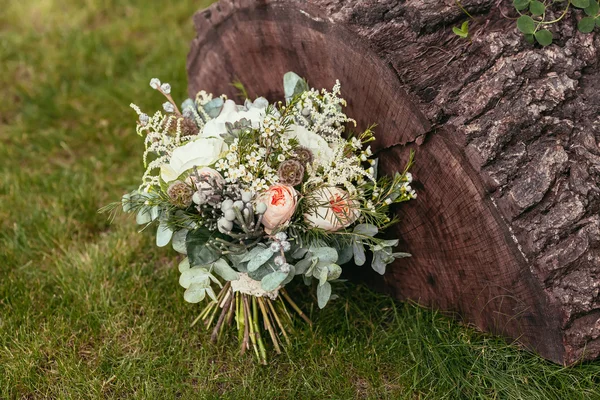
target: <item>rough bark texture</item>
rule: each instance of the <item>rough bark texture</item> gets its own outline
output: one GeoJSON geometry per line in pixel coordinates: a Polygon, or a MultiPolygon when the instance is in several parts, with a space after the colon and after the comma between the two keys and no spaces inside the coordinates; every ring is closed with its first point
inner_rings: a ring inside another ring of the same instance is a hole
{"type": "Polygon", "coordinates": [[[408,147],[418,151],[414,172],[419,198],[398,210],[403,221],[392,234],[400,235],[413,258],[393,266],[384,278],[363,274],[401,299],[406,298],[457,313],[480,328],[515,338],[549,359],[566,364],[597,357],[600,352],[600,188],[600,72],[598,64],[600,41],[596,34],[577,34],[575,16],[569,14],[557,27],[555,44],[544,49],[527,44],[514,29],[514,21],[502,16],[511,12],[494,0],[462,0],[462,4],[479,22],[471,24],[472,42],[457,38],[450,29],[467,18],[452,0],[352,1],[337,0],[287,1],[223,0],[194,17],[198,33],[187,61],[191,95],[202,88],[220,94],[234,77],[240,79],[254,92],[280,97],[281,74],[290,69],[308,77],[312,85],[330,87],[336,77],[342,81],[343,94],[349,101],[349,114],[356,117],[362,127],[376,121],[381,139],[377,145],[383,170],[397,170],[406,159],[408,147]]]}

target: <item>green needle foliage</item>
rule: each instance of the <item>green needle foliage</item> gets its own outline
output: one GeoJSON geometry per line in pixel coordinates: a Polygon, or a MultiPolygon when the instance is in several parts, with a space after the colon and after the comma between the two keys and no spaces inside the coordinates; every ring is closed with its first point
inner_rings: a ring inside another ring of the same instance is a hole
{"type": "Polygon", "coordinates": [[[268,366],[259,366],[251,356],[240,357],[235,337],[210,346],[210,333],[191,325],[200,311],[181,299],[176,256],[155,247],[153,233],[135,234],[135,224],[120,215],[112,225],[96,210],[123,194],[123,187],[136,188],[143,168],[138,156],[142,140],[130,128],[133,114],[128,105],[133,100],[150,109],[156,102],[145,87],[152,76],[168,77],[179,99],[186,95],[185,57],[194,34],[190,16],[205,3],[189,0],[166,2],[155,0],[9,0],[0,13],[0,81],[4,100],[0,104],[0,382],[0,399],[288,399],[600,399],[600,362],[567,368],[554,365],[497,338],[481,334],[450,319],[410,304],[401,304],[354,285],[335,289],[340,298],[322,310],[303,292],[304,286],[290,287],[290,293],[315,324],[313,330],[299,323],[287,352],[273,358],[268,366]]]}

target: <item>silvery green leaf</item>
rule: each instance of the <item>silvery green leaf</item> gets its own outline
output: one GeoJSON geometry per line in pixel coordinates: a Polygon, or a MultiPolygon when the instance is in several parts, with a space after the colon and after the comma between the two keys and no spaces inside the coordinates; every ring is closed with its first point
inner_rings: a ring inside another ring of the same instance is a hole
{"type": "Polygon", "coordinates": [[[314,260],[310,257],[306,257],[298,262],[295,266],[296,274],[305,274],[311,265],[313,261],[314,260]]]}
{"type": "Polygon", "coordinates": [[[307,82],[295,73],[290,71],[290,72],[285,73],[283,78],[284,92],[286,100],[291,99],[294,95],[299,94],[309,89],[307,82]]]}
{"type": "Polygon", "coordinates": [[[215,118],[219,116],[220,113],[223,106],[224,102],[222,98],[219,97],[212,100],[203,106],[203,107],[206,112],[211,118],[215,118]]]}
{"type": "Polygon", "coordinates": [[[259,252],[248,262],[248,271],[254,271],[264,264],[272,257],[274,253],[268,248],[267,249],[263,249],[259,252]]]}
{"type": "Polygon", "coordinates": [[[288,274],[280,271],[275,271],[265,276],[261,281],[261,286],[263,290],[268,291],[272,291],[278,288],[286,278],[287,278],[288,274]]]}
{"type": "Polygon", "coordinates": [[[126,212],[126,213],[131,211],[132,207],[130,200],[131,200],[131,195],[132,194],[128,193],[124,195],[123,195],[121,200],[122,206],[123,211],[126,212]]]}
{"type": "Polygon", "coordinates": [[[208,287],[210,284],[209,272],[204,268],[199,267],[195,267],[184,271],[182,273],[179,280],[180,285],[185,288],[189,288],[193,284],[200,284],[204,287],[208,287]]]}
{"type": "Polygon", "coordinates": [[[167,226],[167,224],[163,221],[162,220],[157,229],[156,241],[156,245],[159,247],[163,247],[167,245],[170,241],[173,235],[173,231],[167,226]]]}
{"type": "Polygon", "coordinates": [[[353,256],[353,249],[351,245],[348,245],[339,250],[338,251],[338,258],[337,263],[341,265],[345,264],[351,261],[353,256]]]}
{"type": "Polygon", "coordinates": [[[399,239],[393,239],[391,240],[382,240],[381,244],[385,247],[392,247],[397,246],[398,242],[399,244],[399,239]]]}
{"type": "Polygon", "coordinates": [[[172,241],[172,245],[173,249],[179,253],[183,254],[187,254],[186,247],[186,238],[188,231],[187,229],[182,229],[177,231],[173,234],[172,241]]]}
{"type": "Polygon", "coordinates": [[[359,224],[354,227],[353,232],[360,235],[364,235],[372,237],[376,235],[378,233],[378,229],[375,225],[369,224],[359,224]]]}
{"type": "Polygon", "coordinates": [[[262,247],[256,246],[245,255],[240,261],[243,262],[247,262],[251,260],[255,257],[266,248],[262,247]]]}
{"type": "Polygon", "coordinates": [[[327,267],[327,279],[328,281],[337,279],[341,276],[342,270],[342,269],[339,265],[335,264],[332,264],[327,267]]]}
{"type": "Polygon", "coordinates": [[[364,245],[359,241],[355,241],[353,244],[353,247],[354,261],[356,265],[361,266],[366,262],[366,257],[364,249],[364,245]]]}
{"type": "Polygon", "coordinates": [[[239,279],[239,275],[227,262],[227,261],[220,257],[213,265],[214,270],[216,274],[217,274],[227,281],[231,281],[239,279]]]}
{"type": "Polygon", "coordinates": [[[180,273],[182,273],[187,270],[190,269],[189,259],[186,257],[180,262],[178,268],[180,273]]]}
{"type": "Polygon", "coordinates": [[[209,286],[210,287],[205,288],[206,292],[212,300],[216,302],[217,300],[217,298],[215,293],[213,289],[209,286]]]}
{"type": "Polygon", "coordinates": [[[395,252],[397,253],[392,253],[392,256],[399,259],[402,258],[406,258],[411,257],[413,256],[409,253],[403,252],[395,252]]]}
{"type": "Polygon", "coordinates": [[[138,225],[142,225],[150,223],[152,220],[151,213],[151,209],[148,207],[144,207],[140,209],[140,210],[137,214],[136,218],[136,222],[138,225]]]}
{"type": "Polygon", "coordinates": [[[184,298],[186,302],[193,303],[197,303],[201,301],[205,298],[206,293],[206,289],[204,286],[197,284],[191,284],[184,293],[184,298]]]}
{"type": "Polygon", "coordinates": [[[245,262],[244,259],[247,256],[248,252],[241,254],[228,254],[227,256],[233,265],[237,266],[245,262]]]}
{"type": "Polygon", "coordinates": [[[312,278],[308,276],[304,275],[303,276],[303,280],[306,286],[311,286],[312,284],[312,278]]]}
{"type": "Polygon", "coordinates": [[[337,262],[338,256],[337,251],[331,247],[317,247],[315,248],[311,248],[310,250],[312,254],[313,259],[318,257],[318,265],[326,265],[337,262]]]}
{"type": "Polygon", "coordinates": [[[182,112],[189,108],[195,110],[196,108],[196,106],[194,100],[190,98],[188,98],[182,102],[181,106],[182,112]]]}
{"type": "Polygon", "coordinates": [[[293,251],[291,255],[292,258],[296,259],[300,259],[304,257],[308,251],[308,249],[301,247],[299,247],[293,251]]]}
{"type": "Polygon", "coordinates": [[[286,279],[281,283],[281,286],[285,286],[286,285],[293,280],[294,276],[296,275],[295,271],[295,267],[292,265],[290,266],[290,270],[287,274],[287,275],[286,279]]]}
{"type": "Polygon", "coordinates": [[[150,213],[151,219],[152,221],[156,220],[159,216],[161,210],[159,206],[154,206],[150,209],[150,213]]]}
{"type": "Polygon", "coordinates": [[[386,264],[383,259],[384,254],[380,252],[375,252],[373,256],[372,265],[371,263],[373,270],[374,270],[381,275],[384,275],[385,273],[386,268],[386,264]]]}
{"type": "Polygon", "coordinates": [[[319,285],[317,288],[317,293],[318,305],[321,310],[325,307],[331,296],[331,285],[329,282],[325,282],[323,285],[319,285]]]}
{"type": "Polygon", "coordinates": [[[319,281],[319,286],[321,286],[326,283],[327,283],[328,271],[326,267],[322,268],[320,268],[316,274],[315,274],[319,281]]]}

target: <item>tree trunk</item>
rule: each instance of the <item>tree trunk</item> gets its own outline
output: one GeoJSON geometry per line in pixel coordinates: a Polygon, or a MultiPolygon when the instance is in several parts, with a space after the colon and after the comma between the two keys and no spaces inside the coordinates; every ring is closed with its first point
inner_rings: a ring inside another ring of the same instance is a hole
{"type": "Polygon", "coordinates": [[[336,78],[342,82],[342,95],[349,101],[348,114],[359,122],[359,129],[377,122],[379,170],[387,173],[403,168],[410,148],[416,150],[415,183],[419,198],[398,208],[401,221],[392,234],[402,238],[401,249],[413,253],[413,258],[400,260],[381,278],[365,267],[354,273],[402,299],[412,299],[422,304],[454,312],[483,330],[511,337],[553,361],[568,364],[600,354],[600,191],[597,185],[600,172],[600,74],[597,61],[600,39],[594,34],[577,34],[575,16],[570,14],[559,24],[554,45],[542,49],[526,43],[508,17],[510,3],[496,0],[462,0],[462,4],[478,21],[471,24],[472,42],[455,36],[450,29],[467,18],[453,0],[351,1],[338,0],[284,1],[223,0],[195,16],[197,34],[188,57],[189,95],[201,90],[236,95],[229,83],[238,78],[250,89],[250,94],[282,98],[282,75],[290,69],[305,77],[313,87],[332,87],[336,78]]]}

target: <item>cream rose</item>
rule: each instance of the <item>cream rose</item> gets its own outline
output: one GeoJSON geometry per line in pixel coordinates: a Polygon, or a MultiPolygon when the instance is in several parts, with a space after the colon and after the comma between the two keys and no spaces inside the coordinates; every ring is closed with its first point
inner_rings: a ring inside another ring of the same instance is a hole
{"type": "Polygon", "coordinates": [[[294,214],[297,203],[297,193],[293,187],[286,185],[275,185],[270,187],[267,191],[263,193],[257,198],[256,203],[264,203],[266,206],[266,210],[263,215],[262,222],[266,232],[269,234],[276,228],[288,222],[294,214]]]}
{"type": "Polygon", "coordinates": [[[210,120],[206,123],[201,136],[204,137],[219,137],[220,139],[222,133],[227,133],[226,124],[227,122],[232,123],[245,119],[249,120],[252,124],[253,128],[258,128],[260,123],[264,118],[268,104],[266,100],[262,98],[258,98],[254,103],[247,102],[247,105],[244,107],[236,105],[234,101],[228,100],[224,103],[223,107],[218,117],[210,120]]]}
{"type": "Polygon", "coordinates": [[[325,187],[317,190],[307,199],[309,203],[315,204],[312,208],[311,212],[304,214],[304,219],[310,226],[323,229],[329,231],[336,231],[350,225],[356,221],[360,215],[360,211],[358,210],[359,204],[356,200],[351,199],[346,191],[336,187],[325,187]]]}
{"type": "Polygon", "coordinates": [[[175,180],[183,173],[194,167],[204,167],[215,163],[220,157],[222,153],[228,150],[227,144],[220,138],[200,138],[175,149],[168,164],[164,164],[161,168],[161,178],[167,183],[175,180]]]}
{"type": "Polygon", "coordinates": [[[306,127],[298,125],[291,125],[283,136],[289,139],[296,138],[300,145],[309,149],[312,153],[314,158],[314,162],[319,165],[329,165],[333,158],[334,153],[328,142],[321,136],[307,129],[306,127]]]}

